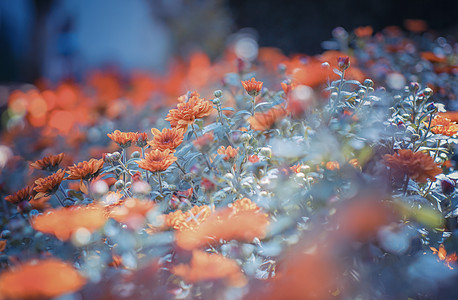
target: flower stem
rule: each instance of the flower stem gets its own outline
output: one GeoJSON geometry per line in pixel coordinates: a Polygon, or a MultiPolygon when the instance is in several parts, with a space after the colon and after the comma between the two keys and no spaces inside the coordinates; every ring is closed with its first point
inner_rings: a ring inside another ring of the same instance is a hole
{"type": "Polygon", "coordinates": [[[254,116],[255,112],[255,97],[257,96],[253,95],[252,98],[252,116],[254,116]]]}
{"type": "Polygon", "coordinates": [[[162,184],[161,173],[159,172],[157,172],[159,184],[159,189],[161,196],[163,192],[162,184]]]}

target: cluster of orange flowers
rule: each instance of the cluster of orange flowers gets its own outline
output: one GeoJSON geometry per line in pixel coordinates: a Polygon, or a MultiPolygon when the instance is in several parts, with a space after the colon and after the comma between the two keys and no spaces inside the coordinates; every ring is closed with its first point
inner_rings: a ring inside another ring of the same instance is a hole
{"type": "Polygon", "coordinates": [[[224,155],[224,157],[223,159],[227,161],[235,158],[237,155],[239,148],[234,149],[232,146],[228,146],[227,148],[223,146],[221,146],[217,151],[218,154],[220,155],[224,155]]]}
{"type": "Polygon", "coordinates": [[[51,298],[57,297],[63,294],[68,293],[75,292],[81,288],[86,282],[83,276],[78,273],[71,265],[56,259],[53,258],[40,261],[31,261],[11,270],[0,273],[0,297],[8,299],[28,299],[51,298]]]}
{"type": "Polygon", "coordinates": [[[133,144],[135,144],[140,147],[144,147],[147,143],[147,134],[145,133],[133,132],[121,132],[120,130],[116,130],[112,133],[107,134],[108,137],[115,142],[122,148],[127,148],[131,146],[133,144]]]}

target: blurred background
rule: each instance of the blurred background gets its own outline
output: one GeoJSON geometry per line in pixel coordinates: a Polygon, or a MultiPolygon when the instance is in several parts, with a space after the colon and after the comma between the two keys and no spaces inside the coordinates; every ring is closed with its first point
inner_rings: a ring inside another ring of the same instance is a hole
{"type": "Polygon", "coordinates": [[[46,78],[54,81],[69,78],[78,80],[89,70],[104,68],[114,68],[121,71],[138,69],[156,72],[162,72],[171,58],[180,57],[184,59],[194,51],[203,51],[213,59],[220,56],[227,44],[241,29],[253,36],[260,46],[278,47],[287,54],[296,53],[316,54],[322,50],[321,43],[330,38],[332,29],[338,26],[351,30],[359,26],[371,25],[375,32],[389,25],[402,26],[405,19],[424,19],[431,30],[454,40],[458,37],[458,0],[384,0],[349,0],[345,1],[325,0],[293,0],[289,1],[243,0],[0,0],[0,84],[9,84],[28,82],[32,83],[41,78],[46,78]]]}

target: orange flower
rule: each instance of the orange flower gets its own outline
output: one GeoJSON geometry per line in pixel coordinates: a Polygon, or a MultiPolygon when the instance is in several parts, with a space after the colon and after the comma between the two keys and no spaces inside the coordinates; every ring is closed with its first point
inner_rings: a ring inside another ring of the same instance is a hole
{"type": "Polygon", "coordinates": [[[189,229],[193,230],[195,229],[210,216],[212,212],[209,206],[204,205],[202,206],[194,206],[189,210],[185,212],[179,210],[172,212],[165,216],[165,225],[170,228],[173,228],[180,231],[189,229]]]}
{"type": "Polygon", "coordinates": [[[74,180],[78,179],[85,180],[91,180],[98,176],[100,173],[104,163],[103,159],[91,159],[88,161],[84,161],[69,167],[67,173],[70,175],[65,179],[70,180],[74,180]]]}
{"type": "Polygon", "coordinates": [[[165,171],[170,165],[174,163],[177,159],[169,149],[162,151],[158,149],[157,150],[153,150],[145,155],[145,159],[143,159],[137,163],[140,168],[151,171],[152,172],[165,171]]]}
{"type": "Polygon", "coordinates": [[[248,119],[249,124],[250,124],[252,129],[258,131],[262,131],[270,129],[277,121],[286,116],[286,112],[283,108],[277,107],[275,107],[263,113],[257,113],[249,118],[248,119]]]}
{"type": "Polygon", "coordinates": [[[373,32],[373,28],[370,26],[359,26],[361,27],[357,27],[354,31],[355,35],[360,38],[366,37],[370,37],[371,36],[373,32]]]}
{"type": "Polygon", "coordinates": [[[0,295],[10,299],[32,299],[53,298],[66,293],[76,292],[85,284],[86,280],[69,264],[54,258],[50,258],[42,261],[30,261],[11,270],[5,271],[0,275],[0,295]]]}
{"type": "Polygon", "coordinates": [[[430,248],[433,252],[433,254],[437,254],[439,259],[439,260],[444,261],[448,268],[453,269],[454,269],[450,264],[450,263],[454,263],[457,261],[457,257],[456,253],[455,253],[448,255],[443,244],[440,244],[439,249],[439,250],[433,247],[430,247],[430,248]]]}
{"type": "Polygon", "coordinates": [[[296,87],[296,84],[295,83],[287,82],[281,82],[281,86],[286,96],[287,95],[296,87]]]}
{"type": "Polygon", "coordinates": [[[242,81],[241,82],[242,84],[247,93],[251,96],[257,96],[261,90],[263,85],[263,82],[259,81],[259,82],[254,80],[256,79],[254,77],[250,79],[252,80],[242,81]]]}
{"type": "Polygon", "coordinates": [[[64,153],[61,153],[57,155],[50,155],[45,157],[41,160],[38,160],[33,163],[30,164],[30,166],[36,169],[41,170],[52,172],[56,171],[59,167],[59,165],[62,161],[64,157],[64,153]]]}
{"type": "Polygon", "coordinates": [[[55,173],[45,178],[40,178],[34,181],[34,189],[37,193],[34,198],[38,198],[55,193],[59,187],[62,181],[65,174],[64,170],[60,169],[55,173]]]}
{"type": "Polygon", "coordinates": [[[193,96],[187,102],[179,103],[176,109],[171,109],[168,114],[165,120],[169,121],[172,127],[177,127],[185,129],[197,119],[210,115],[213,109],[211,102],[200,98],[197,96],[193,96]]]}
{"type": "Polygon", "coordinates": [[[5,200],[13,204],[17,204],[23,201],[27,201],[31,200],[32,196],[33,190],[31,186],[28,186],[24,188],[11,195],[5,197],[5,200]]]}
{"type": "Polygon", "coordinates": [[[6,249],[7,241],[5,240],[0,240],[0,253],[4,251],[6,249]]]}
{"type": "Polygon", "coordinates": [[[112,133],[107,135],[110,139],[117,143],[120,147],[125,148],[130,147],[132,143],[136,143],[137,141],[137,134],[133,132],[121,132],[120,130],[116,130],[112,133]]]}
{"type": "Polygon", "coordinates": [[[32,219],[32,227],[36,230],[44,233],[51,234],[64,241],[68,240],[79,228],[84,228],[92,232],[99,229],[104,225],[106,220],[103,209],[98,206],[90,205],[92,206],[85,206],[79,207],[75,206],[68,208],[53,209],[47,211],[42,214],[37,216],[32,219]]]}
{"type": "Polygon", "coordinates": [[[185,130],[182,128],[174,128],[170,129],[164,128],[162,132],[155,128],[152,128],[151,131],[154,136],[153,140],[147,143],[154,149],[158,149],[162,151],[168,149],[174,152],[177,147],[182,143],[184,136],[185,130]]]}
{"type": "Polygon", "coordinates": [[[259,162],[260,159],[259,158],[257,155],[252,155],[248,157],[248,161],[252,163],[255,163],[259,162]]]}
{"type": "Polygon", "coordinates": [[[172,273],[183,278],[187,283],[195,283],[203,281],[216,280],[224,280],[228,285],[235,286],[242,286],[246,284],[246,280],[241,270],[236,261],[225,257],[220,254],[209,254],[199,250],[194,250],[193,252],[191,261],[189,265],[183,264],[178,265],[172,268],[172,273]]]}
{"type": "Polygon", "coordinates": [[[108,217],[113,219],[121,223],[124,223],[128,225],[128,227],[135,229],[139,229],[144,224],[147,213],[152,210],[155,206],[153,202],[149,201],[144,201],[137,199],[133,198],[129,198],[124,201],[122,205],[117,205],[110,208],[108,212],[108,217]]]}
{"type": "Polygon", "coordinates": [[[357,169],[361,169],[361,166],[357,158],[354,158],[348,161],[349,166],[350,165],[357,169]]]}
{"type": "Polygon", "coordinates": [[[176,242],[179,247],[186,250],[192,250],[210,244],[219,243],[220,240],[230,241],[235,240],[246,242],[251,242],[255,237],[262,238],[266,235],[267,227],[269,223],[267,215],[260,213],[255,210],[246,210],[238,211],[237,209],[225,208],[211,215],[194,230],[183,230],[176,233],[176,242]]]}
{"type": "Polygon", "coordinates": [[[340,166],[338,162],[336,161],[330,161],[326,163],[326,169],[329,170],[333,171],[334,170],[339,170],[340,168],[340,166]]]}
{"type": "Polygon", "coordinates": [[[231,207],[235,213],[250,211],[255,212],[260,212],[261,208],[256,205],[257,204],[253,202],[248,198],[244,198],[236,200],[232,203],[231,207]]]}
{"type": "Polygon", "coordinates": [[[384,155],[383,159],[386,165],[393,171],[395,176],[402,179],[406,175],[410,178],[417,181],[421,183],[426,183],[428,178],[433,181],[437,180],[434,178],[442,172],[442,171],[430,156],[421,152],[413,152],[408,149],[401,149],[396,153],[392,155],[388,154],[384,155]]]}
{"type": "Polygon", "coordinates": [[[418,33],[426,31],[428,27],[427,23],[423,20],[415,19],[407,19],[404,21],[404,25],[406,28],[408,30],[415,33],[418,33]]]}
{"type": "Polygon", "coordinates": [[[217,151],[218,154],[221,155],[225,155],[223,159],[227,161],[236,157],[238,152],[239,148],[234,149],[232,146],[228,146],[227,148],[223,146],[221,146],[217,151]]]}
{"type": "Polygon", "coordinates": [[[431,124],[431,132],[448,136],[454,136],[458,131],[458,125],[454,122],[447,118],[437,115],[432,119],[431,124]]]}

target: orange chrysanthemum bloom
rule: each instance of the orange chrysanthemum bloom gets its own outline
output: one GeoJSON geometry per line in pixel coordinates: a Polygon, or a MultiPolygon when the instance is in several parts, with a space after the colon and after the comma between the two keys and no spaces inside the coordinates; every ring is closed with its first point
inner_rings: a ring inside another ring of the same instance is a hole
{"type": "Polygon", "coordinates": [[[190,265],[182,264],[176,266],[171,269],[172,273],[182,278],[189,283],[195,283],[203,281],[216,280],[224,280],[228,285],[235,286],[242,286],[246,284],[246,280],[241,270],[236,261],[225,257],[220,254],[209,254],[203,251],[198,250],[194,250],[191,259],[190,265]]]}
{"type": "Polygon", "coordinates": [[[55,209],[49,210],[42,214],[37,216],[32,219],[32,227],[36,230],[45,233],[54,235],[59,239],[65,241],[71,238],[71,237],[79,228],[84,228],[92,232],[101,228],[106,222],[104,211],[101,207],[92,205],[90,206],[74,207],[55,209]]]}
{"type": "Polygon", "coordinates": [[[259,82],[254,80],[256,79],[254,77],[250,79],[252,80],[242,81],[241,80],[242,85],[246,91],[250,96],[257,96],[260,92],[262,88],[263,84],[263,82],[259,81],[259,82]]]}
{"type": "Polygon", "coordinates": [[[27,201],[31,200],[33,191],[33,188],[30,186],[28,186],[24,188],[11,195],[5,197],[5,200],[13,204],[17,204],[23,201],[27,201]]]}
{"type": "Polygon", "coordinates": [[[77,270],[67,263],[54,258],[50,258],[42,261],[31,261],[16,268],[11,270],[5,271],[0,275],[0,295],[9,299],[34,299],[53,298],[64,294],[78,291],[86,282],[85,278],[77,272],[77,270]]]}
{"type": "Polygon", "coordinates": [[[182,143],[184,136],[185,130],[182,128],[174,128],[170,129],[164,128],[162,132],[155,128],[152,128],[151,131],[154,136],[153,140],[147,143],[154,149],[158,149],[162,151],[168,149],[174,152],[177,147],[182,143]]]}
{"type": "Polygon", "coordinates": [[[132,143],[136,143],[137,141],[137,134],[133,132],[121,132],[120,130],[116,130],[112,133],[107,135],[110,139],[117,143],[120,147],[125,148],[130,147],[132,143]]]}
{"type": "Polygon", "coordinates": [[[35,161],[35,162],[30,164],[30,166],[34,168],[39,170],[43,170],[52,172],[56,171],[59,167],[59,165],[62,161],[64,157],[64,153],[61,153],[57,155],[51,155],[47,156],[40,160],[35,161]]]}
{"type": "Polygon", "coordinates": [[[447,136],[453,136],[457,134],[458,130],[458,125],[454,122],[447,118],[437,115],[431,121],[431,132],[447,136]]]}
{"type": "Polygon", "coordinates": [[[153,150],[145,155],[145,159],[143,159],[138,162],[137,163],[140,168],[153,172],[164,171],[174,163],[177,159],[169,149],[162,151],[158,149],[157,150],[153,150]]]}
{"type": "Polygon", "coordinates": [[[195,229],[210,216],[212,212],[209,206],[204,205],[202,206],[194,206],[189,210],[183,213],[181,210],[177,210],[166,215],[165,218],[165,223],[166,227],[173,228],[180,231],[183,230],[195,229]]]}
{"type": "Polygon", "coordinates": [[[244,242],[251,242],[255,237],[262,238],[266,235],[267,227],[269,223],[267,215],[254,210],[246,210],[238,211],[237,209],[225,208],[211,215],[194,230],[184,230],[176,232],[176,242],[179,247],[186,250],[192,250],[210,244],[219,243],[220,240],[230,241],[231,240],[236,240],[244,242]]]}
{"type": "Polygon", "coordinates": [[[172,127],[177,127],[185,129],[197,119],[210,115],[213,110],[212,103],[209,101],[202,99],[197,96],[193,96],[187,102],[179,103],[176,109],[171,109],[168,114],[165,120],[169,121],[172,127]]]}
{"type": "Polygon", "coordinates": [[[222,146],[217,150],[217,153],[220,155],[224,155],[224,160],[226,160],[227,161],[236,157],[239,149],[238,147],[235,149],[231,146],[226,147],[222,146]]]}
{"type": "Polygon", "coordinates": [[[281,86],[285,94],[285,95],[289,95],[291,92],[296,86],[296,84],[295,83],[287,82],[281,82],[281,86]]]}
{"type": "Polygon", "coordinates": [[[457,261],[457,257],[456,253],[455,253],[448,255],[443,244],[440,244],[439,249],[433,248],[435,247],[430,247],[430,248],[433,252],[433,254],[437,254],[439,260],[444,261],[448,268],[453,269],[455,269],[449,264],[454,263],[457,261]]]}
{"type": "Polygon", "coordinates": [[[155,206],[153,202],[149,201],[145,201],[133,198],[129,198],[123,201],[122,205],[117,205],[110,208],[108,212],[107,217],[112,218],[118,222],[127,224],[131,228],[137,229],[144,225],[146,216],[148,212],[152,210],[155,206]]]}
{"type": "Polygon", "coordinates": [[[67,173],[70,175],[65,179],[70,180],[75,180],[79,179],[84,180],[91,180],[99,175],[104,163],[103,159],[91,159],[88,161],[84,161],[69,167],[67,173]]]}
{"type": "Polygon", "coordinates": [[[408,149],[401,149],[396,153],[392,155],[388,154],[384,155],[383,159],[386,165],[393,171],[395,176],[402,179],[406,175],[410,178],[421,183],[426,183],[428,178],[433,181],[437,180],[434,178],[442,172],[442,171],[434,161],[433,158],[426,154],[421,152],[414,152],[408,149]]]}
{"type": "Polygon", "coordinates": [[[286,112],[283,108],[275,107],[263,113],[257,113],[249,118],[248,119],[249,124],[250,124],[252,129],[258,131],[262,131],[267,130],[273,127],[274,124],[281,119],[286,116],[286,112]]]}
{"type": "Polygon", "coordinates": [[[55,193],[59,187],[63,179],[65,174],[64,170],[60,169],[55,173],[45,178],[40,178],[36,180],[35,179],[34,185],[35,185],[33,189],[37,192],[37,193],[34,198],[38,198],[55,193]]]}

